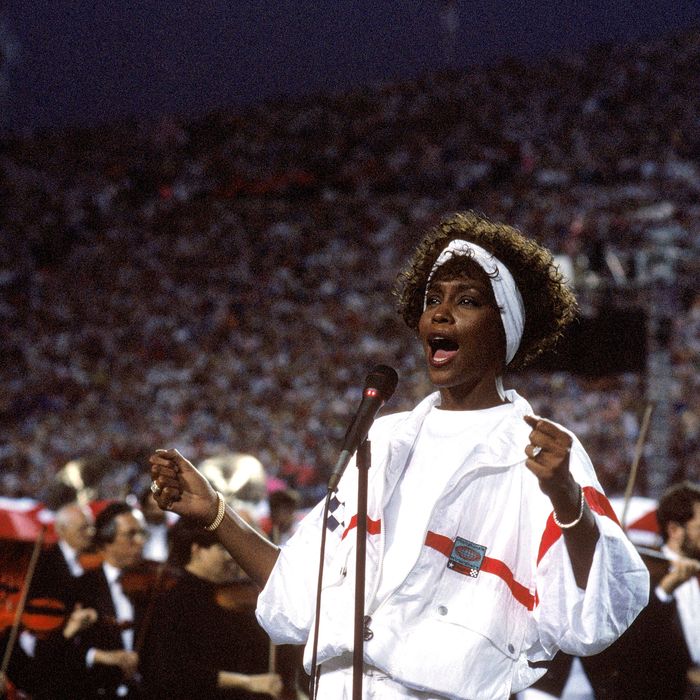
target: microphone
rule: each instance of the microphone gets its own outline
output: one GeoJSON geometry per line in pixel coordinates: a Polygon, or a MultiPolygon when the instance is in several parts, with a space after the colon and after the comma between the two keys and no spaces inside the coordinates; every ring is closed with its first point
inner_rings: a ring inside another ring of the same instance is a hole
{"type": "Polygon", "coordinates": [[[363,392],[362,400],[355,416],[346,434],[340,455],[328,484],[328,491],[336,491],[341,477],[350,460],[360,445],[364,442],[377,413],[382,406],[392,395],[398,382],[398,373],[392,368],[385,365],[376,365],[367,376],[363,392]]]}

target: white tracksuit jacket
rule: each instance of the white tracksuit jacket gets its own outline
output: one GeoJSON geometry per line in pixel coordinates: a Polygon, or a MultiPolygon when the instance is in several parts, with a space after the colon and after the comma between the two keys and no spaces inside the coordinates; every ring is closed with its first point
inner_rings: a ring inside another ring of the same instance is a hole
{"type": "MultiPolygon", "coordinates": [[[[600,531],[586,590],[577,588],[561,530],[553,523],[551,502],[540,490],[536,477],[526,468],[524,451],[531,430],[522,417],[533,413],[528,403],[513,391],[506,392],[513,409],[466,455],[436,453],[436,459],[455,460],[455,472],[432,511],[424,541],[404,543],[407,562],[414,562],[402,584],[381,602],[374,599],[385,549],[381,516],[428,411],[439,402],[439,393],[432,394],[411,411],[378,418],[370,431],[371,461],[369,476],[365,611],[373,637],[364,643],[364,660],[408,688],[426,691],[430,696],[474,700],[504,699],[535,681],[546,669],[532,665],[552,658],[558,649],[577,656],[597,653],[614,641],[630,624],[648,600],[649,580],[647,569],[621,529],[602,490],[586,452],[574,435],[570,461],[571,473],[582,487],[600,531]]],[[[257,617],[275,643],[307,644],[304,662],[310,669],[323,502],[309,513],[281,553],[266,586],[258,600],[257,617]]],[[[332,500],[325,560],[317,663],[352,653],[354,630],[355,552],[357,471],[351,461],[332,500]]]]}

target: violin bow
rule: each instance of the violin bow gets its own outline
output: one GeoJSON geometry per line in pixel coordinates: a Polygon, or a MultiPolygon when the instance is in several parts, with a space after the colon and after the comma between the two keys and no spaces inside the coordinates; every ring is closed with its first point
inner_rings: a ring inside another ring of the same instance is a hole
{"type": "Polygon", "coordinates": [[[17,606],[14,619],[0,669],[0,673],[4,678],[6,676],[10,661],[18,635],[22,617],[25,608],[29,590],[31,583],[37,564],[39,556],[45,538],[46,528],[43,524],[34,545],[17,606]]]}
{"type": "Polygon", "coordinates": [[[166,560],[158,563],[156,574],[152,587],[148,595],[148,600],[142,623],[139,627],[138,634],[133,647],[136,652],[140,655],[143,647],[148,629],[151,624],[156,605],[157,599],[161,591],[161,587],[166,568],[170,563],[171,556],[169,552],[166,560]]]}
{"type": "MultiPolygon", "coordinates": [[[[270,640],[269,646],[268,669],[270,673],[276,672],[277,660],[277,646],[270,640]]],[[[273,525],[271,532],[271,542],[276,545],[278,544],[280,537],[279,529],[277,525],[273,525]]]]}
{"type": "Polygon", "coordinates": [[[653,402],[646,405],[641,427],[635,447],[635,452],[628,480],[625,491],[623,503],[623,508],[621,516],[621,525],[624,531],[626,531],[627,523],[627,513],[635,483],[646,437],[650,423],[651,415],[653,411],[653,402]]]}

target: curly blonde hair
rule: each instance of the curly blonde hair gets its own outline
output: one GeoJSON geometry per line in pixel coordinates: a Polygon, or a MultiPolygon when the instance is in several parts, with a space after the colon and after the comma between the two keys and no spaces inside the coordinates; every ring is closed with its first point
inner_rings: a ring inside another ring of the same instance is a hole
{"type": "MultiPolygon", "coordinates": [[[[473,242],[497,257],[510,271],[522,296],[525,310],[525,324],[519,349],[509,365],[509,369],[518,370],[524,368],[545,351],[553,347],[561,337],[566,326],[577,316],[578,308],[574,294],[565,283],[562,275],[549,251],[511,226],[491,221],[485,217],[472,211],[452,213],[430,229],[416,249],[406,268],[397,275],[393,291],[397,301],[397,309],[410,329],[416,330],[423,310],[425,289],[430,272],[438,256],[452,239],[461,239],[473,242]]],[[[465,268],[472,263],[469,258],[463,258],[465,268]]]]}

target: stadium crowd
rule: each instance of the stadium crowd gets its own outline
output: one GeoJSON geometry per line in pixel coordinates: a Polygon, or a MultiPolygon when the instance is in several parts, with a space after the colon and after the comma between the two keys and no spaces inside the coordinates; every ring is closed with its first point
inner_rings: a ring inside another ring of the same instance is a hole
{"type": "MultiPolygon", "coordinates": [[[[445,212],[472,207],[521,228],[560,255],[586,314],[615,307],[642,308],[652,320],[661,313],[660,330],[650,334],[650,349],[667,352],[672,366],[668,436],[674,467],[661,481],[700,480],[700,419],[697,366],[700,347],[700,299],[696,286],[700,222],[700,94],[692,89],[700,62],[700,30],[622,46],[600,45],[581,55],[560,55],[534,62],[510,60],[407,82],[369,86],[346,93],[266,102],[255,107],[187,118],[174,115],[105,125],[99,128],[2,135],[0,155],[0,325],[1,381],[0,494],[48,499],[51,480],[70,459],[91,459],[97,496],[119,498],[138,491],[146,474],[146,457],[154,447],[176,446],[195,462],[229,449],[254,454],[270,473],[298,490],[307,506],[321,495],[367,371],[379,361],[397,368],[400,384],[386,411],[405,409],[429,391],[415,347],[394,310],[390,291],[394,276],[424,228],[445,212]]],[[[646,401],[647,373],[629,370],[602,377],[550,370],[509,377],[513,387],[524,386],[536,410],[573,428],[589,451],[605,488],[614,496],[624,490],[646,401]]]]}

